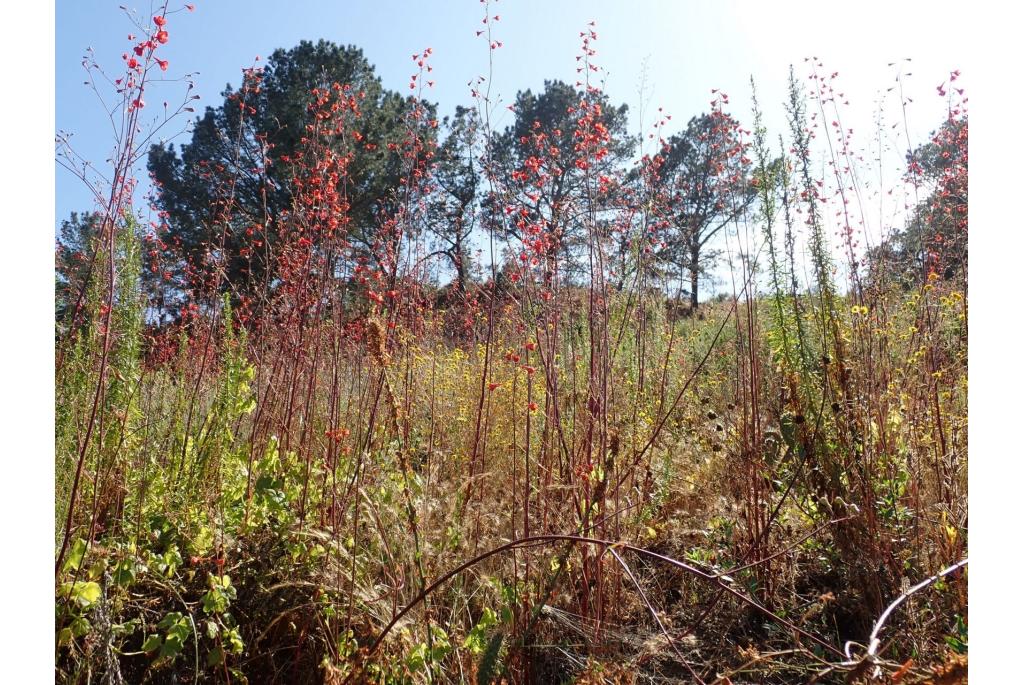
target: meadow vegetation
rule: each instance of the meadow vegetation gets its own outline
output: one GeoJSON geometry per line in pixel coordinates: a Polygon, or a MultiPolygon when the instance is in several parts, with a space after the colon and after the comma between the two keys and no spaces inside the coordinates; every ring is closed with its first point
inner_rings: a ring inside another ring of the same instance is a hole
{"type": "MultiPolygon", "coordinates": [[[[508,130],[494,130],[490,77],[474,83],[471,103],[442,120],[429,100],[430,48],[415,54],[409,96],[386,90],[356,49],[307,42],[244,71],[242,85],[197,119],[181,150],[151,143],[144,89],[168,64],[159,58],[174,23],[191,17],[165,9],[140,23],[117,82],[119,138],[101,210],[67,221],[57,249],[55,561],[56,675],[58,682],[704,683],[957,682],[966,677],[967,433],[967,109],[954,72],[940,89],[950,112],[929,141],[908,141],[899,186],[909,199],[900,226],[878,226],[864,179],[872,170],[843,121],[838,79],[814,59],[791,72],[787,131],[767,132],[759,111],[730,113],[728,95],[716,92],[709,112],[680,127],[664,116],[641,137],[628,135],[625,112],[600,90],[594,27],[580,32],[579,82],[518,94],[508,130]],[[146,157],[154,184],[151,218],[136,208],[134,167],[146,157]],[[731,275],[721,295],[697,299],[717,255],[731,275]]],[[[488,4],[481,56],[501,48],[498,19],[488,4]]],[[[65,139],[58,161],[76,168],[65,139]]],[[[178,115],[191,115],[188,85],[178,115]]]]}

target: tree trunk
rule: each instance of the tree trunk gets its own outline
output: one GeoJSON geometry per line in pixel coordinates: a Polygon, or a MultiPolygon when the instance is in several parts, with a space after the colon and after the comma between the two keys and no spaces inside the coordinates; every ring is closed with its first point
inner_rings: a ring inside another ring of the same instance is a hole
{"type": "Polygon", "coordinates": [[[456,272],[456,286],[457,292],[461,295],[466,294],[467,272],[467,265],[464,253],[462,238],[462,227],[461,222],[457,227],[456,239],[454,243],[454,252],[453,259],[456,272]]]}
{"type": "Polygon", "coordinates": [[[455,259],[456,265],[456,270],[457,274],[456,285],[458,293],[462,294],[466,294],[467,270],[465,260],[460,251],[458,251],[455,259]]]}
{"type": "Polygon", "coordinates": [[[698,306],[698,288],[699,266],[699,248],[695,247],[691,247],[690,274],[690,311],[691,315],[696,313],[698,306]]]}

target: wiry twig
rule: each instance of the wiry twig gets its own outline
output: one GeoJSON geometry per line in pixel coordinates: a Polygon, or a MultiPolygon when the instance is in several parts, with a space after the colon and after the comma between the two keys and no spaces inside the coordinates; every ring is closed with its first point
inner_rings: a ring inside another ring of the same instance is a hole
{"type": "Polygon", "coordinates": [[[893,601],[876,620],[868,640],[867,649],[863,657],[855,658],[851,652],[851,647],[856,643],[848,640],[843,647],[847,660],[828,670],[833,670],[839,667],[860,667],[869,663],[874,665],[873,677],[877,678],[881,676],[881,671],[879,653],[882,641],[878,637],[886,622],[894,610],[915,593],[927,587],[936,581],[960,569],[968,564],[969,559],[965,558],[958,562],[929,577],[908,589],[893,601]]]}

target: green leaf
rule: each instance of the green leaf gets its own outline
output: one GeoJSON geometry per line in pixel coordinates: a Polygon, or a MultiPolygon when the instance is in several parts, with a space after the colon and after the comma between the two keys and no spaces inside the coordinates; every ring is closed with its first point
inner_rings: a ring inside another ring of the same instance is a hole
{"type": "Polygon", "coordinates": [[[172,636],[168,636],[160,650],[159,657],[172,659],[180,653],[183,647],[183,642],[178,636],[174,635],[172,636]]]}
{"type": "Polygon", "coordinates": [[[244,649],[244,643],[238,628],[231,628],[224,631],[224,640],[230,652],[237,655],[242,653],[244,649]]]}
{"type": "Polygon", "coordinates": [[[112,578],[116,584],[124,586],[129,585],[135,579],[136,573],[136,569],[134,561],[130,559],[124,559],[116,565],[112,574],[112,578]]]}
{"type": "Polygon", "coordinates": [[[163,643],[162,636],[154,634],[146,638],[142,645],[141,650],[147,653],[153,652],[159,649],[163,643]]]}
{"type": "Polygon", "coordinates": [[[486,636],[487,630],[499,623],[497,614],[490,607],[485,607],[480,619],[467,636],[463,643],[463,647],[468,649],[474,654],[479,654],[484,651],[487,645],[486,636]]]}
{"type": "Polygon", "coordinates": [[[86,635],[91,629],[91,625],[87,619],[83,617],[77,617],[72,622],[70,626],[71,633],[76,637],[80,637],[86,635]]]}
{"type": "Polygon", "coordinates": [[[490,640],[480,662],[477,673],[477,681],[478,685],[489,685],[500,673],[502,669],[502,665],[501,661],[504,636],[504,632],[497,632],[490,640]]]}
{"type": "Polygon", "coordinates": [[[427,652],[425,643],[419,643],[406,659],[406,665],[409,670],[415,673],[423,669],[426,662],[426,654],[427,652]]]}
{"type": "Polygon", "coordinates": [[[170,612],[158,623],[157,627],[166,630],[170,628],[184,617],[180,612],[170,612]]]}
{"type": "Polygon", "coordinates": [[[183,643],[191,634],[190,624],[184,619],[176,623],[168,631],[168,639],[173,637],[177,638],[183,643]]]}
{"type": "Polygon", "coordinates": [[[62,569],[66,572],[70,570],[78,570],[81,566],[87,547],[87,545],[84,539],[79,538],[74,541],[69,552],[62,569]]]}
{"type": "Polygon", "coordinates": [[[207,664],[212,667],[221,665],[224,661],[225,656],[224,651],[219,645],[210,650],[207,655],[207,664]]]}
{"type": "Polygon", "coordinates": [[[92,580],[97,580],[102,576],[108,565],[106,558],[100,558],[91,564],[88,570],[88,578],[92,580]]]}
{"type": "Polygon", "coordinates": [[[66,583],[61,587],[66,594],[70,591],[71,597],[83,608],[89,607],[97,601],[101,594],[101,589],[98,583],[91,581],[76,581],[73,585],[66,583]]]}

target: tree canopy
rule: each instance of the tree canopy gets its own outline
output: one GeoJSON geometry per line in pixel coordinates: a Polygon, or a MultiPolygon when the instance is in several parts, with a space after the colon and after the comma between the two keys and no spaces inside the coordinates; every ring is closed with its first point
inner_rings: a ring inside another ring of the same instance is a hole
{"type": "Polygon", "coordinates": [[[663,256],[676,272],[688,274],[690,283],[689,293],[691,310],[697,308],[700,277],[717,256],[708,245],[720,232],[753,202],[755,195],[749,177],[751,162],[745,155],[746,146],[739,138],[739,123],[729,115],[717,110],[690,119],[685,130],[669,138],[658,173],[659,183],[665,191],[665,212],[671,228],[663,256]]]}
{"type": "Polygon", "coordinates": [[[276,49],[263,69],[247,69],[241,88],[224,90],[222,105],[211,107],[195,122],[191,140],[179,149],[158,144],[149,151],[149,170],[159,191],[157,201],[167,228],[162,243],[166,265],[184,291],[211,284],[208,245],[224,243],[220,260],[224,273],[222,291],[229,283],[234,291],[245,293],[274,280],[276,267],[271,256],[281,231],[280,221],[292,211],[296,196],[296,160],[309,135],[313,89],[338,89],[352,101],[346,130],[329,137],[333,151],[346,160],[345,186],[348,218],[347,238],[357,250],[370,255],[377,227],[394,208],[404,168],[401,147],[415,103],[412,99],[385,88],[360,49],[321,41],[315,43],[304,41],[290,50],[276,49]]]}
{"type": "Polygon", "coordinates": [[[634,150],[636,141],[627,133],[627,105],[613,106],[603,93],[578,89],[558,80],[545,82],[544,90],[536,94],[529,90],[518,92],[514,106],[515,120],[495,141],[495,162],[505,186],[501,196],[487,199],[491,207],[489,228],[524,242],[542,240],[545,244],[541,250],[550,259],[562,257],[571,273],[580,246],[586,238],[585,215],[589,210],[599,212],[611,206],[612,195],[606,182],[619,172],[634,150]],[[580,142],[583,126],[598,128],[604,139],[597,154],[580,142]],[[588,179],[599,191],[588,190],[588,179]],[[501,211],[510,218],[499,222],[501,211]]]}

